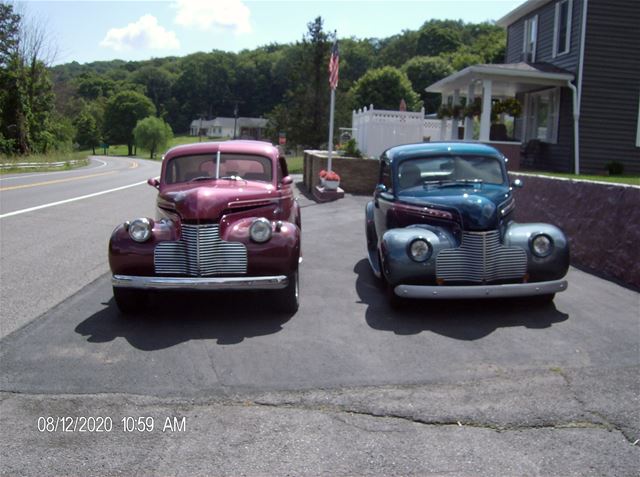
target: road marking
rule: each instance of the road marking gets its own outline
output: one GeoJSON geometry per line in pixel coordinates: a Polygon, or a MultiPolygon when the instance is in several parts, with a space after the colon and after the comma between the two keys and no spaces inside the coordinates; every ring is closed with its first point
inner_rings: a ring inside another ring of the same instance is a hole
{"type": "Polygon", "coordinates": [[[94,197],[122,190],[140,185],[147,183],[147,180],[135,183],[124,186],[95,193],[73,198],[51,203],[29,208],[7,213],[0,215],[0,219],[46,208],[64,204],[94,197]]]}
{"type": "Polygon", "coordinates": [[[4,191],[20,189],[53,184],[66,182],[100,176],[109,175],[117,173],[117,171],[111,171],[81,176],[77,176],[68,178],[41,182],[29,184],[18,185],[16,186],[0,187],[0,191],[4,191]]]}
{"type": "Polygon", "coordinates": [[[129,169],[133,169],[138,168],[139,164],[135,161],[134,161],[130,164],[129,169]]]}
{"type": "MultiPolygon", "coordinates": [[[[59,171],[43,173],[25,173],[14,176],[8,177],[4,177],[0,174],[0,183],[11,180],[30,178],[35,177],[39,177],[52,175],[67,174],[77,172],[83,168],[69,170],[59,171]]],[[[90,161],[96,161],[102,164],[96,167],[87,167],[86,171],[87,170],[95,170],[100,169],[107,166],[107,162],[96,158],[90,158],[90,161]]]]}

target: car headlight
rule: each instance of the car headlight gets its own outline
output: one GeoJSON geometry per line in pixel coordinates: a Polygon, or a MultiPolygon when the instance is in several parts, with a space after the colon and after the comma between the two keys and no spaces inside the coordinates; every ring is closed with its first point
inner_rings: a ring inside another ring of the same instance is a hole
{"type": "Polygon", "coordinates": [[[272,226],[270,221],[265,218],[259,218],[254,220],[250,227],[250,236],[253,241],[258,243],[262,243],[266,242],[271,238],[272,234],[272,226]]]}
{"type": "Polygon", "coordinates": [[[432,253],[432,248],[430,244],[425,239],[419,238],[412,241],[409,245],[408,250],[408,254],[411,259],[417,262],[423,262],[429,259],[432,253]]]}
{"type": "Polygon", "coordinates": [[[553,248],[553,244],[552,240],[548,235],[540,234],[535,236],[531,242],[531,249],[534,254],[539,257],[545,257],[551,254],[553,248]]]}
{"type": "Polygon", "coordinates": [[[130,236],[134,241],[139,242],[144,242],[148,240],[151,236],[151,232],[152,228],[151,222],[146,218],[139,218],[134,220],[129,224],[128,231],[130,236]]]}

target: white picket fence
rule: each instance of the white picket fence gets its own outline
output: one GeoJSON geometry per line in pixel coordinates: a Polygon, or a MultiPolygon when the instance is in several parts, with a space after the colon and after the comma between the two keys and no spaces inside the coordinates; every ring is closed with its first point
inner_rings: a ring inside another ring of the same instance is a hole
{"type": "Polygon", "coordinates": [[[451,131],[451,121],[443,121],[436,119],[425,119],[424,108],[419,112],[408,112],[385,110],[376,110],[371,104],[369,108],[365,107],[352,113],[352,120],[353,136],[356,140],[358,147],[365,156],[372,157],[377,157],[386,149],[397,145],[445,139],[451,131]]]}

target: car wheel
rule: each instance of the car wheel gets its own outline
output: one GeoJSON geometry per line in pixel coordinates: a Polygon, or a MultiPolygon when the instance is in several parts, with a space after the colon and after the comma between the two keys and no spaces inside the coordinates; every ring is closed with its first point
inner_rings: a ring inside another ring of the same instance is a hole
{"type": "Polygon", "coordinates": [[[288,275],[288,280],[289,282],[286,288],[277,291],[276,300],[275,302],[278,310],[284,313],[295,313],[299,307],[299,273],[297,269],[292,274],[288,275]]]}
{"type": "Polygon", "coordinates": [[[148,300],[148,296],[146,292],[138,290],[129,289],[123,288],[113,287],[113,293],[116,304],[122,313],[127,314],[139,312],[146,308],[148,300]]]}

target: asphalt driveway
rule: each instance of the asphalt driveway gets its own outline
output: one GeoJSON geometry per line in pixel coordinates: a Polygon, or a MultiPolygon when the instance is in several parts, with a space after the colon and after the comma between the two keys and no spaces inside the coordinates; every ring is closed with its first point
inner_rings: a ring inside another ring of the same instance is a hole
{"type": "Polygon", "coordinates": [[[303,198],[303,255],[300,310],[292,317],[269,311],[269,294],[174,294],[155,297],[147,314],[133,319],[122,318],[113,302],[108,274],[86,285],[82,290],[0,342],[0,420],[4,435],[0,453],[2,474],[42,475],[43,466],[50,474],[233,475],[403,474],[548,475],[636,475],[640,465],[640,401],[640,351],[639,294],[571,268],[568,291],[558,295],[553,305],[535,308],[517,301],[417,302],[401,312],[391,310],[365,259],[363,211],[366,198],[349,196],[338,202],[320,205],[303,198]],[[37,425],[39,416],[111,416],[115,428],[107,433],[41,432],[37,425]],[[124,417],[154,416],[157,425],[168,416],[186,417],[186,432],[124,432],[124,417]]]}

